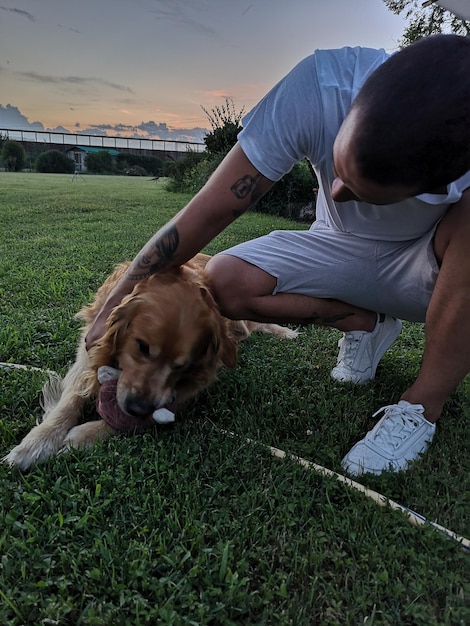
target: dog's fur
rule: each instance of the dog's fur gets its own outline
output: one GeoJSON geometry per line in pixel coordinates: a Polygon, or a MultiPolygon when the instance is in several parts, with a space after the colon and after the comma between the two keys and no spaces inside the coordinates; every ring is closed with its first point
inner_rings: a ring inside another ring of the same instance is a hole
{"type": "Polygon", "coordinates": [[[112,288],[126,271],[128,263],[121,264],[99,289],[92,304],[83,308],[76,316],[84,322],[75,362],[63,380],[51,379],[43,388],[44,418],[3,460],[24,470],[69,447],[90,446],[95,441],[118,433],[101,419],[82,423],[85,409],[95,401],[99,390],[97,371],[100,366],[109,365],[121,369],[116,394],[119,409],[130,415],[146,417],[155,410],[176,399],[179,404],[195,395],[213,382],[220,367],[225,366],[232,368],[236,366],[238,342],[246,338],[255,330],[286,338],[294,338],[297,332],[278,325],[243,321],[230,321],[221,315],[204,281],[203,270],[210,256],[199,254],[183,266],[166,273],[154,275],[138,283],[131,294],[123,299],[108,317],[105,335],[87,353],[84,340],[91,324],[99,312],[112,288]]]}

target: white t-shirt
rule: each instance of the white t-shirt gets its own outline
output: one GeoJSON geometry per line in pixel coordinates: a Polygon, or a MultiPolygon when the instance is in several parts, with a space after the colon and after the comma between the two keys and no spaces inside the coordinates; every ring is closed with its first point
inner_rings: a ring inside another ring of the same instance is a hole
{"type": "Polygon", "coordinates": [[[312,163],[319,182],[316,216],[312,229],[330,228],[372,239],[395,241],[415,239],[429,231],[445,213],[449,206],[459,200],[463,191],[470,186],[470,172],[448,186],[447,195],[425,194],[390,205],[378,205],[354,201],[336,203],[332,200],[330,191],[333,178],[332,148],[338,131],[358,91],[368,76],[390,56],[383,50],[347,47],[336,50],[319,50],[302,61],[273,88],[243,120],[243,130],[239,133],[238,140],[248,159],[268,179],[277,181],[290,171],[295,164],[306,157],[312,163]]]}

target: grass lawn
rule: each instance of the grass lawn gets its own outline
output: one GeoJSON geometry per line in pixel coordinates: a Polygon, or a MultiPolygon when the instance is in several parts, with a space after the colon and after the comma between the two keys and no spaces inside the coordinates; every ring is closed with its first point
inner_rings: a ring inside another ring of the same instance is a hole
{"type": "MultiPolygon", "coordinates": [[[[241,348],[237,370],[222,370],[217,383],[182,411],[177,424],[132,437],[118,437],[95,446],[92,451],[72,451],[24,474],[0,464],[0,625],[137,625],[146,624],[199,625],[422,624],[470,624],[470,555],[430,527],[412,527],[402,513],[379,507],[358,493],[287,460],[274,459],[262,446],[245,443],[245,437],[280,448],[340,472],[340,458],[373,424],[372,414],[381,406],[394,402],[417,374],[423,345],[423,325],[405,323],[403,332],[380,364],[376,381],[365,387],[342,386],[328,377],[336,356],[339,332],[307,327],[294,342],[254,335],[241,348]],[[227,437],[222,429],[236,432],[240,438],[227,437]]],[[[134,256],[144,242],[187,202],[188,196],[167,193],[162,183],[140,178],[85,176],[72,182],[72,176],[0,173],[0,360],[64,372],[73,360],[79,327],[74,317],[116,263],[134,256]]],[[[361,482],[461,535],[470,537],[469,384],[466,380],[451,397],[428,455],[407,473],[361,478],[361,482]]],[[[0,368],[0,456],[10,451],[41,415],[39,399],[44,373],[0,368]]],[[[298,224],[252,212],[241,218],[204,250],[210,253],[277,228],[303,228],[298,224]]]]}

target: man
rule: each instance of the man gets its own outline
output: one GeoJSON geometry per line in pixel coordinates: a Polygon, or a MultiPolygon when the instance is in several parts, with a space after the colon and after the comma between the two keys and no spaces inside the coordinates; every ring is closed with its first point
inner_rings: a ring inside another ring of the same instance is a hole
{"type": "Polygon", "coordinates": [[[470,40],[450,34],[426,38],[389,57],[384,51],[359,48],[319,51],[301,62],[246,116],[236,145],[203,188],[180,213],[146,244],[133,262],[128,273],[109,298],[87,340],[87,346],[101,336],[108,312],[145,276],[184,263],[269,190],[297,162],[306,156],[314,166],[319,182],[316,220],[308,231],[278,231],[218,254],[207,265],[207,274],[222,312],[228,317],[271,322],[314,323],[343,330],[337,364],[330,373],[336,380],[361,384],[373,379],[380,359],[401,331],[401,319],[426,322],[426,341],[421,368],[413,385],[403,393],[398,403],[381,409],[383,416],[369,433],[343,458],[343,467],[352,474],[405,469],[427,449],[447,398],[470,370],[470,256],[467,251],[470,240],[470,40]]]}

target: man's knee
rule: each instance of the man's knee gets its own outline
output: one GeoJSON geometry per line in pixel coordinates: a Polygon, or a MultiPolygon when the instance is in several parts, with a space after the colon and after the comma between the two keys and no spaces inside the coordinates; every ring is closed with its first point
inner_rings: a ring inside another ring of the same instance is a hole
{"type": "Polygon", "coordinates": [[[255,301],[261,296],[271,294],[275,287],[276,281],[274,277],[254,265],[234,256],[221,253],[211,258],[205,268],[206,278],[213,294],[223,314],[227,317],[234,319],[251,319],[255,301]]]}
{"type": "Polygon", "coordinates": [[[436,231],[434,239],[434,251],[439,263],[442,263],[445,253],[451,241],[460,239],[467,246],[470,229],[470,190],[467,190],[463,195],[461,200],[451,207],[438,225],[436,231]]]}
{"type": "Polygon", "coordinates": [[[205,268],[205,277],[210,287],[212,293],[223,314],[228,317],[234,317],[236,314],[234,304],[239,300],[237,292],[238,287],[236,279],[237,273],[236,267],[241,260],[229,255],[220,254],[211,258],[208,262],[205,268]]]}

